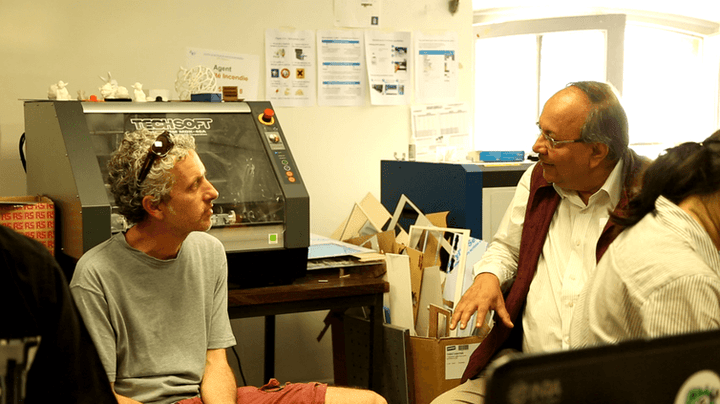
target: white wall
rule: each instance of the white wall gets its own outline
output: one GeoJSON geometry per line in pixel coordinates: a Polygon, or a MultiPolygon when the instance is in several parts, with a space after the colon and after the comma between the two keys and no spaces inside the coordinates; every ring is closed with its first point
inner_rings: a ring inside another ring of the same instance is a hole
{"type": "MultiPolygon", "coordinates": [[[[25,195],[24,177],[18,155],[17,142],[23,130],[22,99],[46,98],[49,85],[60,80],[67,82],[71,94],[82,88],[89,94],[95,93],[109,70],[120,85],[129,87],[138,80],[146,88],[174,88],[174,80],[179,67],[184,64],[184,50],[187,46],[259,55],[264,67],[264,32],[265,28],[333,29],[333,0],[199,1],[131,1],[103,2],[80,0],[69,2],[3,0],[0,4],[0,52],[4,57],[0,67],[0,171],[0,195],[25,195]]],[[[406,153],[410,126],[408,106],[375,107],[369,106],[359,108],[341,107],[279,108],[277,113],[311,197],[311,231],[330,236],[354,204],[370,191],[379,198],[379,160],[393,158],[393,152],[406,153]]],[[[460,77],[460,100],[471,103],[472,30],[471,5],[469,1],[461,2],[459,12],[453,16],[447,11],[447,0],[383,1],[384,30],[440,32],[451,30],[459,32],[460,42],[459,62],[463,65],[460,77]]],[[[261,80],[258,94],[264,100],[265,82],[261,80]]]]}
{"type": "MultiPolygon", "coordinates": [[[[176,74],[183,61],[184,47],[215,49],[230,52],[260,55],[261,69],[264,65],[264,32],[266,28],[333,29],[333,0],[218,0],[205,2],[182,0],[67,1],[47,0],[1,0],[0,5],[0,145],[0,196],[26,195],[25,178],[18,154],[18,139],[24,130],[23,99],[46,99],[49,85],[60,80],[67,82],[71,95],[80,89],[95,95],[108,71],[121,84],[129,88],[137,80],[146,88],[173,88],[176,74]]],[[[333,107],[277,108],[277,114],[310,194],[311,232],[329,236],[349,213],[353,203],[359,201],[369,192],[380,198],[380,159],[393,159],[393,152],[407,152],[410,123],[408,106],[378,107],[369,106],[359,108],[333,107]]],[[[460,73],[459,101],[472,103],[472,6],[470,1],[461,1],[459,11],[453,16],[448,11],[448,0],[383,0],[383,30],[441,33],[447,30],[458,32],[460,73]]],[[[325,313],[279,316],[278,379],[285,380],[332,379],[330,338],[319,344],[313,339],[321,329],[325,313]]],[[[233,321],[247,378],[251,384],[261,384],[262,319],[233,321]]],[[[262,79],[259,88],[260,99],[264,98],[265,85],[262,79]]]]}

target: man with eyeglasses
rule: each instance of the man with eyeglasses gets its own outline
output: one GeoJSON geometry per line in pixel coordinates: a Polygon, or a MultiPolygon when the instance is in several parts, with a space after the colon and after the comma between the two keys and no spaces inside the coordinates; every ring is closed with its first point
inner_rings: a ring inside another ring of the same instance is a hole
{"type": "Polygon", "coordinates": [[[491,332],[472,355],[462,377],[462,384],[437,398],[432,404],[459,402],[484,402],[485,381],[482,373],[489,363],[499,363],[503,355],[516,352],[535,353],[561,350],[569,348],[569,328],[573,310],[585,281],[618,231],[608,220],[611,210],[621,215],[631,196],[639,190],[641,174],[648,162],[628,148],[628,124],[625,112],[610,85],[597,82],[573,82],[547,100],[538,122],[539,131],[533,149],[539,156],[539,162],[527,171],[520,180],[514,197],[486,253],[474,267],[475,281],[455,307],[450,327],[464,329],[474,313],[478,328],[488,312],[494,309],[496,322],[491,332]]]}
{"type": "Polygon", "coordinates": [[[70,285],[75,300],[99,353],[118,403],[309,403],[360,403],[385,404],[385,400],[372,391],[330,387],[317,383],[279,385],[275,379],[262,388],[248,387],[237,388],[235,377],[226,357],[226,348],[236,345],[227,310],[227,264],[225,252],[220,241],[205,232],[211,227],[212,206],[219,194],[206,177],[205,167],[196,152],[193,136],[154,133],[144,130],[127,133],[108,163],[109,183],[119,211],[133,226],[88,251],[79,260],[70,285]]]}

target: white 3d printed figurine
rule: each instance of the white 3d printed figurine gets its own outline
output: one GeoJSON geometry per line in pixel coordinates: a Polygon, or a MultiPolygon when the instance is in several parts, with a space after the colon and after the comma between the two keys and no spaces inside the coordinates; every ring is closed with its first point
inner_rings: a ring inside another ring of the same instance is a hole
{"type": "Polygon", "coordinates": [[[126,87],[122,86],[118,86],[116,90],[115,97],[118,98],[125,99],[129,99],[130,97],[129,93],[126,87]]]}
{"type": "Polygon", "coordinates": [[[66,83],[61,80],[57,83],[51,85],[48,92],[48,99],[55,100],[70,100],[71,98],[66,87],[68,83],[66,83]]]}
{"type": "Polygon", "coordinates": [[[191,100],[191,94],[214,93],[218,92],[216,77],[212,70],[203,66],[197,66],[189,70],[180,67],[175,84],[175,88],[180,100],[191,100]]]}
{"type": "Polygon", "coordinates": [[[107,83],[100,87],[99,90],[104,100],[105,99],[112,98],[116,98],[116,89],[111,83],[107,83]]]}
{"type": "Polygon", "coordinates": [[[138,102],[146,102],[147,98],[143,90],[142,89],[142,84],[138,82],[137,82],[133,85],[135,101],[138,102]]]}
{"type": "Polygon", "coordinates": [[[106,83],[99,89],[103,99],[114,98],[121,98],[118,92],[118,85],[116,80],[112,79],[111,73],[109,71],[106,79],[101,76],[98,77],[106,83]]]}

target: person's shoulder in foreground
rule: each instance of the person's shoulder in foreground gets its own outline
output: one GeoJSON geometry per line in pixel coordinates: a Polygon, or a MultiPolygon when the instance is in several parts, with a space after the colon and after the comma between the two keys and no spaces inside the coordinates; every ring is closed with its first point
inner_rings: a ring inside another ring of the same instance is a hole
{"type": "Polygon", "coordinates": [[[103,403],[116,402],[98,355],[70,294],[64,274],[45,246],[10,229],[0,225],[0,307],[13,308],[3,312],[2,324],[9,324],[0,331],[0,339],[18,339],[40,336],[40,344],[27,376],[25,403],[46,403],[61,400],[76,403],[103,403]]]}
{"type": "Polygon", "coordinates": [[[613,216],[614,221],[627,228],[610,247],[584,290],[573,320],[571,344],[575,347],[606,343],[615,343],[626,339],[647,338],[711,329],[720,326],[720,257],[717,252],[720,247],[720,149],[720,130],[701,143],[688,142],[668,150],[655,161],[645,173],[642,192],[631,202],[628,217],[613,216]]]}

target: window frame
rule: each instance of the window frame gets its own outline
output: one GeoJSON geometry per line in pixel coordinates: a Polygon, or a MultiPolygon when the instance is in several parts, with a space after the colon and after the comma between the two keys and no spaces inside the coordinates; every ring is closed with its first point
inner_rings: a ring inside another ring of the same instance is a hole
{"type": "MultiPolygon", "coordinates": [[[[474,40],[515,35],[536,35],[540,37],[544,34],[555,32],[589,30],[603,30],[606,35],[606,54],[605,63],[606,81],[612,84],[622,96],[624,77],[624,52],[625,28],[628,23],[635,25],[646,25],[699,37],[703,39],[703,54],[711,57],[704,62],[711,82],[715,88],[713,97],[715,116],[711,118],[716,126],[720,125],[720,24],[708,21],[687,17],[643,11],[614,13],[603,10],[607,14],[596,14],[572,16],[563,16],[529,19],[527,10],[508,8],[495,9],[476,10],[474,17],[474,40]]],[[[542,106],[539,99],[540,95],[538,90],[538,97],[536,115],[539,116],[542,106]]],[[[537,83],[539,89],[541,72],[538,71],[537,83]]],[[[476,135],[473,129],[473,146],[476,142],[476,135]]],[[[474,55],[473,64],[477,59],[477,55],[474,55]]],[[[546,16],[548,10],[544,10],[546,16]]]]}
{"type": "MultiPolygon", "coordinates": [[[[624,35],[626,20],[626,14],[607,14],[605,15],[595,15],[511,21],[485,24],[476,24],[474,28],[475,40],[516,35],[540,35],[554,32],[592,30],[604,31],[606,35],[606,43],[605,68],[606,76],[605,80],[615,86],[619,93],[622,94],[624,51],[624,35]]],[[[538,72],[537,83],[539,89],[541,72],[538,72]]],[[[537,105],[536,116],[540,113],[541,105],[537,105]]],[[[537,104],[539,104],[539,91],[537,104]]]]}

